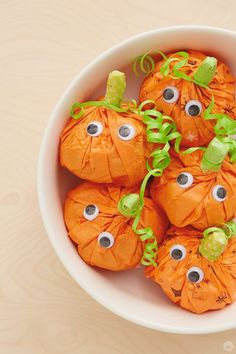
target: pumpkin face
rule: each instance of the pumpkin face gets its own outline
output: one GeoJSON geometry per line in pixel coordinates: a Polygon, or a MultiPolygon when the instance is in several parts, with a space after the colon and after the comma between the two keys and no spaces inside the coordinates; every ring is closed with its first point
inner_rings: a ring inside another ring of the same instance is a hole
{"type": "Polygon", "coordinates": [[[183,308],[196,313],[201,313],[210,310],[220,309],[233,302],[236,297],[236,237],[232,237],[229,241],[228,245],[224,252],[217,261],[210,262],[199,253],[199,247],[202,236],[201,232],[189,227],[181,229],[177,229],[173,227],[167,232],[167,238],[159,248],[157,260],[158,266],[155,268],[149,268],[146,272],[148,277],[150,277],[159,284],[167,296],[175,303],[179,305],[183,308]]]}
{"type": "MultiPolygon", "coordinates": [[[[170,72],[168,76],[161,75],[160,69],[164,63],[164,59],[156,63],[154,71],[146,77],[142,85],[140,91],[140,101],[153,100],[157,103],[157,109],[164,114],[172,117],[176,123],[177,129],[182,135],[182,146],[188,147],[195,146],[206,146],[214,136],[213,127],[216,121],[212,120],[205,120],[203,114],[205,110],[209,105],[213,94],[215,103],[213,113],[219,112],[224,113],[235,119],[236,115],[235,102],[235,81],[227,66],[219,62],[214,76],[207,89],[189,81],[173,78],[172,70],[176,60],[170,64],[170,72]]],[[[179,70],[183,72],[192,78],[203,61],[207,57],[200,52],[190,51],[188,63],[179,70]]],[[[175,53],[168,55],[168,57],[181,57],[175,53]]]]}
{"type": "Polygon", "coordinates": [[[210,226],[223,223],[233,218],[236,214],[236,165],[229,162],[229,157],[226,158],[218,172],[208,171],[201,170],[201,164],[203,153],[202,151],[197,151],[189,155],[171,153],[173,157],[170,164],[160,178],[156,178],[152,183],[150,189],[153,200],[163,208],[173,225],[180,227],[191,225],[198,229],[202,230],[210,226]]]}
{"type": "Polygon", "coordinates": [[[61,134],[60,155],[60,159],[61,165],[65,167],[79,177],[83,179],[99,183],[112,183],[127,186],[131,186],[135,185],[141,181],[146,173],[146,160],[153,148],[153,144],[148,143],[146,140],[145,127],[140,116],[133,113],[120,113],[104,107],[88,107],[81,119],[77,120],[71,119],[66,126],[61,134]]]}
{"type": "MultiPolygon", "coordinates": [[[[120,214],[117,208],[119,200],[125,195],[131,193],[136,193],[139,188],[124,188],[116,186],[110,186],[100,185],[89,182],[85,182],[75,189],[69,192],[65,203],[64,216],[69,236],[78,246],[78,251],[82,259],[87,263],[91,265],[115,271],[132,268],[140,263],[143,253],[143,244],[140,240],[139,236],[132,230],[133,219],[124,216],[120,214]]],[[[158,243],[161,243],[168,225],[168,221],[165,215],[149,198],[145,198],[145,203],[140,221],[140,228],[147,227],[151,227],[157,238],[158,243]]]]}

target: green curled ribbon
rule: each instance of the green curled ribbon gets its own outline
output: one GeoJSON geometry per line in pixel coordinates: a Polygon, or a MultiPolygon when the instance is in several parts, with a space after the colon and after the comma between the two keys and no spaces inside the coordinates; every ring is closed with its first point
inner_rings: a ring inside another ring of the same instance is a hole
{"type": "Polygon", "coordinates": [[[193,78],[188,75],[179,69],[187,65],[189,58],[189,53],[183,51],[175,53],[178,55],[184,59],[182,59],[175,57],[170,57],[166,59],[164,63],[160,69],[160,71],[164,76],[168,76],[170,72],[170,65],[173,61],[177,61],[172,70],[174,75],[170,76],[174,79],[182,79],[187,81],[192,82],[206,89],[211,90],[208,86],[212,79],[215,73],[217,65],[217,61],[216,58],[206,57],[200,65],[195,73],[193,78]]]}
{"type": "Polygon", "coordinates": [[[181,140],[182,138],[181,134],[177,131],[175,122],[171,117],[163,115],[162,113],[156,110],[156,103],[152,100],[143,101],[135,111],[137,114],[143,117],[143,122],[147,125],[146,129],[147,141],[152,143],[165,145],[161,148],[156,148],[149,156],[146,163],[147,170],[150,172],[153,172],[152,176],[158,177],[162,175],[165,168],[167,168],[171,160],[169,153],[170,145],[170,141],[175,140],[174,147],[175,151],[179,152],[181,140]],[[154,105],[154,108],[145,110],[144,107],[149,104],[154,105]],[[152,168],[150,165],[150,160],[152,160],[152,168]]]}
{"type": "Polygon", "coordinates": [[[202,159],[201,166],[203,170],[218,171],[227,155],[229,154],[230,158],[230,162],[236,163],[236,140],[229,135],[236,135],[236,121],[227,115],[223,113],[212,113],[214,105],[214,96],[212,96],[211,102],[204,112],[203,115],[206,120],[216,120],[216,123],[214,127],[215,138],[209,143],[208,147],[196,147],[187,149],[181,153],[186,154],[190,154],[198,150],[206,151],[205,152],[202,159]]]}
{"type": "Polygon", "coordinates": [[[176,54],[183,58],[182,60],[176,57],[170,57],[165,61],[163,65],[160,69],[160,71],[164,76],[168,76],[170,71],[170,65],[173,61],[177,61],[177,62],[173,67],[173,74],[172,78],[177,79],[183,79],[188,81],[192,81],[192,80],[188,75],[181,71],[179,70],[188,63],[188,60],[189,56],[187,52],[177,52],[176,54]]]}
{"type": "Polygon", "coordinates": [[[200,244],[199,249],[199,251],[202,255],[204,257],[210,261],[214,261],[218,260],[220,256],[224,251],[228,244],[228,240],[232,237],[236,235],[236,226],[235,222],[232,220],[228,222],[223,224],[218,227],[211,227],[207,229],[203,232],[203,237],[200,244]]]}
{"type": "Polygon", "coordinates": [[[157,266],[155,259],[158,249],[156,238],[152,229],[148,227],[142,229],[138,229],[138,226],[144,204],[144,196],[147,184],[151,176],[157,177],[161,176],[169,164],[171,160],[169,152],[171,140],[175,140],[174,148],[178,153],[181,140],[181,134],[176,130],[176,126],[172,118],[165,116],[160,112],[155,109],[155,101],[147,100],[140,104],[138,108],[137,107],[133,108],[133,112],[143,117],[143,121],[146,125],[147,139],[148,142],[156,143],[164,145],[163,148],[157,148],[151,153],[146,163],[148,172],[144,178],[141,185],[139,195],[135,195],[131,194],[123,197],[118,204],[118,209],[120,213],[126,216],[132,217],[135,215],[134,221],[132,227],[135,233],[139,235],[142,242],[145,242],[144,250],[141,263],[146,266],[152,265],[157,266]],[[148,104],[154,104],[154,108],[145,110],[144,107],[148,104]],[[152,166],[150,166],[149,160],[152,159],[152,166]]]}
{"type": "Polygon", "coordinates": [[[232,220],[226,223],[222,223],[224,224],[220,225],[221,229],[223,229],[225,233],[226,234],[228,239],[229,239],[234,236],[236,235],[236,224],[234,220],[232,220]]]}
{"type": "Polygon", "coordinates": [[[154,60],[151,55],[148,54],[150,53],[146,53],[141,55],[140,55],[135,58],[132,67],[133,71],[137,77],[141,76],[142,74],[147,75],[151,73],[154,69],[155,68],[155,64],[154,60]]]}
{"type": "Polygon", "coordinates": [[[236,133],[236,121],[227,115],[223,113],[212,113],[212,112],[214,105],[214,98],[213,95],[211,101],[204,113],[204,117],[206,120],[210,120],[215,119],[216,123],[214,127],[214,131],[216,136],[218,140],[222,143],[222,150],[228,150],[226,156],[229,152],[231,162],[234,163],[236,162],[236,140],[229,135],[235,135],[236,133]],[[224,144],[225,147],[223,147],[224,144]]]}
{"type": "Polygon", "coordinates": [[[134,99],[123,99],[121,103],[121,106],[123,106],[127,105],[127,111],[131,111],[132,113],[136,108],[137,110],[138,105],[136,100],[134,99]]]}
{"type": "Polygon", "coordinates": [[[164,144],[164,150],[167,151],[169,150],[170,146],[169,142],[172,140],[175,140],[174,149],[175,147],[176,152],[179,152],[180,143],[182,138],[181,134],[177,131],[175,122],[171,117],[163,115],[162,113],[156,110],[156,105],[154,101],[150,100],[146,100],[141,103],[138,108],[138,114],[143,117],[143,121],[146,125],[147,141],[150,142],[160,144],[164,144]],[[148,104],[154,105],[154,109],[143,110],[143,108],[148,104]]]}
{"type": "Polygon", "coordinates": [[[121,108],[116,106],[109,103],[104,100],[100,100],[102,101],[92,101],[82,102],[84,103],[77,102],[73,104],[71,109],[70,114],[72,118],[77,120],[81,118],[85,113],[85,108],[92,107],[92,106],[97,107],[105,107],[114,111],[119,112],[126,112],[130,110],[130,109],[129,105],[127,108],[121,108]],[[79,112],[76,111],[80,110],[79,111],[79,112]]]}
{"type": "Polygon", "coordinates": [[[157,51],[159,52],[153,53],[151,56],[149,52],[142,54],[136,57],[133,62],[132,69],[135,75],[138,77],[142,75],[146,76],[155,70],[155,62],[152,56],[161,55],[164,60],[167,61],[168,59],[166,55],[161,51],[157,51]]]}
{"type": "MultiPolygon", "coordinates": [[[[161,72],[163,76],[168,76],[170,72],[170,65],[173,61],[177,61],[180,63],[178,63],[174,66],[173,70],[173,74],[177,76],[173,78],[184,78],[189,81],[191,79],[187,75],[179,71],[179,69],[183,66],[187,64],[188,60],[188,53],[184,52],[180,52],[176,53],[183,57],[183,60],[178,59],[180,58],[174,57],[170,57],[168,58],[163,52],[159,51],[157,53],[153,53],[153,56],[160,54],[164,60],[164,62],[160,69],[160,73],[161,72]]],[[[147,52],[147,53],[137,56],[134,60],[132,68],[136,76],[140,76],[142,74],[147,75],[154,71],[155,67],[155,62],[152,56],[147,52]]]]}
{"type": "Polygon", "coordinates": [[[133,231],[139,236],[141,241],[144,242],[144,248],[141,263],[146,266],[152,265],[155,266],[157,265],[155,261],[156,256],[158,249],[156,238],[152,229],[148,227],[142,229],[138,229],[138,225],[140,221],[141,216],[144,205],[144,196],[147,183],[151,175],[154,175],[149,172],[145,177],[141,185],[139,194],[131,194],[123,196],[120,200],[118,204],[118,211],[126,217],[130,217],[134,219],[132,226],[133,231]]]}
{"type": "MultiPolygon", "coordinates": [[[[164,62],[160,69],[160,73],[165,77],[170,75],[170,66],[172,62],[178,62],[173,65],[171,78],[176,79],[182,79],[187,81],[192,82],[205,89],[210,90],[208,86],[212,80],[215,74],[217,66],[217,59],[213,57],[206,57],[203,61],[199,66],[194,74],[193,78],[188,75],[180,69],[188,64],[189,56],[188,52],[181,51],[176,53],[180,58],[175,56],[167,57],[163,52],[159,51],[157,53],[153,53],[153,56],[159,54],[164,58],[164,62]]],[[[154,71],[155,67],[155,62],[153,58],[149,53],[145,53],[136,57],[133,63],[133,71],[137,77],[142,74],[147,75],[154,71]]]]}
{"type": "Polygon", "coordinates": [[[163,173],[163,171],[167,168],[171,161],[170,154],[169,154],[167,145],[162,149],[157,149],[152,152],[146,162],[147,171],[152,172],[152,176],[156,177],[160,177],[163,173]],[[149,160],[151,159],[152,161],[152,165],[151,167],[149,160]],[[155,173],[154,171],[155,169],[155,173]]]}
{"type": "Polygon", "coordinates": [[[217,121],[214,127],[214,131],[217,136],[227,136],[236,134],[236,121],[227,115],[223,113],[212,113],[212,111],[214,107],[214,97],[213,95],[211,101],[209,105],[206,109],[203,115],[205,119],[206,120],[210,120],[214,119],[217,121]]]}
{"type": "Polygon", "coordinates": [[[175,140],[175,150],[179,152],[179,148],[181,140],[181,134],[176,130],[176,126],[172,118],[165,116],[160,112],[155,109],[155,102],[150,100],[148,100],[141,103],[138,108],[134,107],[132,111],[143,117],[143,121],[146,125],[147,139],[148,142],[156,143],[164,145],[163,148],[155,149],[150,155],[146,163],[148,172],[144,178],[141,185],[139,195],[135,195],[131,194],[123,197],[118,204],[118,209],[122,215],[134,217],[134,221],[132,227],[135,233],[139,235],[142,242],[145,242],[144,250],[141,263],[146,266],[150,265],[157,266],[155,259],[158,249],[156,238],[152,229],[148,227],[142,229],[138,229],[138,225],[141,217],[142,210],[144,206],[144,196],[147,184],[151,176],[158,177],[162,175],[164,170],[169,164],[171,160],[169,153],[170,145],[170,140],[175,140]],[[154,108],[145,110],[144,107],[148,104],[153,104],[154,108]],[[149,160],[152,159],[152,168],[150,165],[149,160]]]}
{"type": "Polygon", "coordinates": [[[214,131],[217,136],[227,135],[227,136],[236,134],[236,121],[224,114],[221,114],[223,115],[219,118],[214,127],[214,131]]]}

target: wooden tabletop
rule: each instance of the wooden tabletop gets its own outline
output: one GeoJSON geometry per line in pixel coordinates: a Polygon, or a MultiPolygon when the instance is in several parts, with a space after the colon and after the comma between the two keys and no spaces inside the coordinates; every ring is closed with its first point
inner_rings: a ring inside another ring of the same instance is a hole
{"type": "Polygon", "coordinates": [[[70,278],[52,249],[43,226],[39,211],[36,190],[36,166],[41,139],[53,107],[68,84],[83,67],[99,54],[118,42],[134,34],[161,26],[181,24],[206,24],[236,30],[236,0],[177,0],[160,1],[154,0],[145,1],[137,0],[10,0],[0,0],[0,137],[1,145],[0,202],[1,222],[0,273],[0,354],[42,354],[46,353],[75,354],[163,354],[236,353],[236,330],[213,335],[199,336],[185,336],[166,334],[142,328],[117,317],[94,301],[70,278]]]}

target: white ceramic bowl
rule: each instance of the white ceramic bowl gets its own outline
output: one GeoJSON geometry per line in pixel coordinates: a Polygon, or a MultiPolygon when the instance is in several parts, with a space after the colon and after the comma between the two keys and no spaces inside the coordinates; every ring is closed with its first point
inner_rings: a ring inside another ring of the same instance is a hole
{"type": "Polygon", "coordinates": [[[142,269],[115,273],[97,270],[88,266],[80,259],[75,248],[68,238],[63,219],[63,202],[66,192],[78,183],[77,179],[58,166],[58,151],[59,137],[67,119],[71,105],[77,100],[81,101],[95,98],[104,93],[106,79],[109,72],[115,69],[123,70],[128,74],[126,97],[137,98],[138,93],[139,81],[132,73],[129,67],[135,57],[141,53],[160,50],[166,52],[176,50],[194,49],[203,51],[223,59],[230,67],[236,76],[236,32],[203,26],[180,26],[175,27],[156,29],[133,37],[115,46],[101,55],[91,63],[76,77],[63,94],[52,113],[43,140],[40,153],[38,168],[38,194],[42,216],[50,240],[58,256],[75,281],[89,294],[101,304],[120,316],[143,326],[167,332],[193,334],[216,332],[236,327],[236,303],[222,310],[198,315],[187,312],[172,304],[163,294],[157,285],[144,277],[142,269]]]}

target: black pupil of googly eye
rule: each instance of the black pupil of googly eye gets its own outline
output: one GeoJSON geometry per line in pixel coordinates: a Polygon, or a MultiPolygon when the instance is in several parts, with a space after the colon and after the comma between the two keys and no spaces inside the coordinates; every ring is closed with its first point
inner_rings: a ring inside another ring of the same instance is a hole
{"type": "Polygon", "coordinates": [[[127,126],[122,126],[119,128],[119,132],[120,136],[124,137],[128,137],[130,134],[130,128],[127,126]]]}
{"type": "Polygon", "coordinates": [[[93,215],[94,214],[96,210],[96,206],[91,204],[91,205],[86,206],[86,207],[85,211],[87,215],[93,215]]]}
{"type": "Polygon", "coordinates": [[[99,241],[100,245],[104,248],[108,248],[110,246],[111,242],[109,238],[105,236],[101,237],[99,241]]]}
{"type": "Polygon", "coordinates": [[[183,174],[180,174],[177,178],[177,180],[178,184],[183,185],[185,185],[188,181],[188,177],[187,175],[182,173],[183,174]]]}
{"type": "Polygon", "coordinates": [[[191,105],[188,109],[188,111],[189,115],[194,116],[195,116],[199,115],[200,111],[200,107],[199,109],[198,105],[193,105],[195,104],[191,105]]]}
{"type": "Polygon", "coordinates": [[[216,193],[218,198],[220,199],[224,199],[226,197],[227,193],[224,187],[220,187],[218,188],[216,193]]]}
{"type": "Polygon", "coordinates": [[[97,133],[98,132],[98,128],[97,124],[92,123],[88,125],[87,130],[88,134],[92,135],[97,133]]]}
{"type": "Polygon", "coordinates": [[[171,100],[174,96],[174,91],[172,89],[168,88],[164,90],[163,95],[164,99],[168,101],[169,100],[171,100]]]}
{"type": "Polygon", "coordinates": [[[195,283],[199,281],[200,277],[199,273],[196,271],[192,271],[188,274],[188,278],[191,282],[195,283]]]}
{"type": "Polygon", "coordinates": [[[176,260],[178,260],[182,258],[183,254],[183,252],[179,249],[175,248],[177,249],[173,249],[171,253],[172,258],[176,260]]]}

